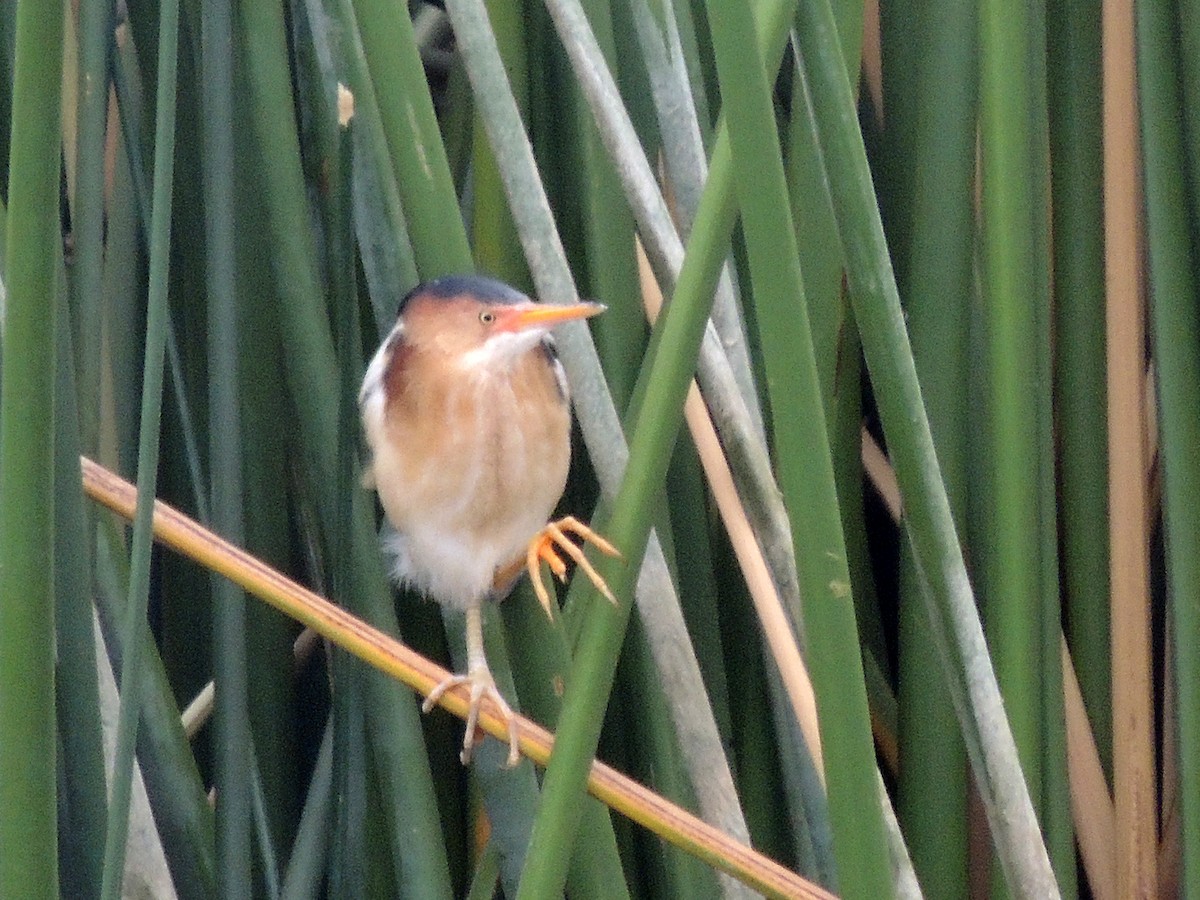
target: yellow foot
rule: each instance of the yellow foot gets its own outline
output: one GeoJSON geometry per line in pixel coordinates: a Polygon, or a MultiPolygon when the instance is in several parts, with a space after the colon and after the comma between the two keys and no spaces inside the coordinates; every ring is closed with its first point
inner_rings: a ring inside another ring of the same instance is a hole
{"type": "Polygon", "coordinates": [[[480,706],[485,696],[495,705],[498,716],[506,721],[508,727],[509,753],[506,762],[509,768],[516,766],[519,760],[517,718],[497,688],[489,669],[485,666],[473,669],[466,675],[452,675],[441,682],[431,691],[422,704],[422,712],[428,713],[447,690],[465,684],[470,686],[470,700],[465,734],[460,759],[464,765],[469,765],[472,755],[480,706]]]}
{"type": "Polygon", "coordinates": [[[559,549],[573,560],[586,575],[595,587],[613,604],[617,602],[605,581],[586,558],[582,550],[567,537],[567,533],[574,534],[585,542],[589,542],[606,555],[619,558],[621,554],[611,543],[574,517],[570,516],[548,524],[529,542],[526,558],[526,567],[536,594],[547,615],[553,617],[550,596],[540,577],[539,561],[544,559],[553,574],[566,583],[566,564],[558,553],[559,549]]]}

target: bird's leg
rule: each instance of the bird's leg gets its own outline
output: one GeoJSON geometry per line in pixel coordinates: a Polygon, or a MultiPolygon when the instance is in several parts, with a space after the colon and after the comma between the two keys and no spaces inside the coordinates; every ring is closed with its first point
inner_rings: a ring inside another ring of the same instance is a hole
{"type": "MultiPolygon", "coordinates": [[[[621,557],[620,553],[611,543],[573,516],[569,516],[547,524],[529,542],[524,563],[539,601],[548,616],[552,617],[552,607],[549,593],[540,578],[539,561],[544,559],[555,576],[565,583],[566,579],[566,565],[559,554],[560,550],[573,560],[586,575],[595,587],[613,604],[617,602],[607,584],[587,559],[581,549],[567,537],[568,532],[597,547],[602,553],[614,557],[621,557]]],[[[522,563],[518,560],[506,567],[497,575],[496,584],[504,584],[505,574],[509,580],[519,572],[522,563]]]]}
{"type": "Polygon", "coordinates": [[[476,604],[466,609],[466,637],[468,661],[468,672],[464,675],[452,675],[434,687],[422,704],[422,711],[428,713],[446,691],[462,684],[470,685],[470,698],[466,728],[460,759],[465,766],[470,763],[480,707],[485,696],[495,704],[499,716],[507,722],[509,735],[509,753],[506,766],[513,768],[519,760],[517,718],[497,688],[485,655],[482,625],[482,605],[476,604]]]}

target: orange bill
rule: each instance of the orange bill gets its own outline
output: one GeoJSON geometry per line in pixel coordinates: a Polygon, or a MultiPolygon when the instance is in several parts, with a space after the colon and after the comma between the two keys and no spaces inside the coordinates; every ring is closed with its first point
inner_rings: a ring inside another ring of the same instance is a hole
{"type": "Polygon", "coordinates": [[[530,328],[549,328],[564,322],[592,317],[601,313],[607,308],[602,304],[589,302],[565,305],[556,305],[541,303],[526,302],[512,305],[495,307],[494,311],[497,317],[496,328],[500,331],[520,331],[530,328]]]}

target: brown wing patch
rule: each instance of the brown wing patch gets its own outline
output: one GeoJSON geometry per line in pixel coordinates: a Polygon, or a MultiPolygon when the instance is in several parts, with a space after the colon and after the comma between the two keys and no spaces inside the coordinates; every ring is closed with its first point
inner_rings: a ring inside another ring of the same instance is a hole
{"type": "Polygon", "coordinates": [[[411,402],[408,392],[408,388],[412,381],[412,369],[416,352],[410,341],[406,340],[402,334],[397,333],[391,340],[390,355],[382,380],[386,399],[386,408],[389,412],[395,404],[407,404],[411,402]]]}

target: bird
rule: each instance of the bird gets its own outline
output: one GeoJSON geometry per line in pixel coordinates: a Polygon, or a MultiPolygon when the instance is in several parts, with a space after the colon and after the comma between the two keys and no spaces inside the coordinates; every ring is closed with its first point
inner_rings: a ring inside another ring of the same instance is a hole
{"type": "Polygon", "coordinates": [[[548,615],[553,614],[550,598],[538,574],[541,560],[563,581],[567,570],[558,550],[570,557],[612,603],[616,599],[569,534],[612,556],[620,556],[615,547],[573,516],[549,522],[565,487],[571,451],[569,389],[550,331],[558,325],[598,315],[606,307],[589,301],[557,306],[538,302],[499,280],[473,274],[446,276],[418,285],[401,300],[395,323],[367,366],[358,398],[368,457],[362,483],[376,491],[391,529],[382,540],[392,559],[392,578],[444,606],[466,613],[467,673],[448,676],[428,694],[421,709],[427,713],[447,690],[466,684],[470,702],[461,760],[469,765],[481,704],[490,699],[508,726],[510,768],[519,760],[517,719],[496,685],[484,652],[481,606],[490,599],[502,599],[525,568],[548,615]]]}

